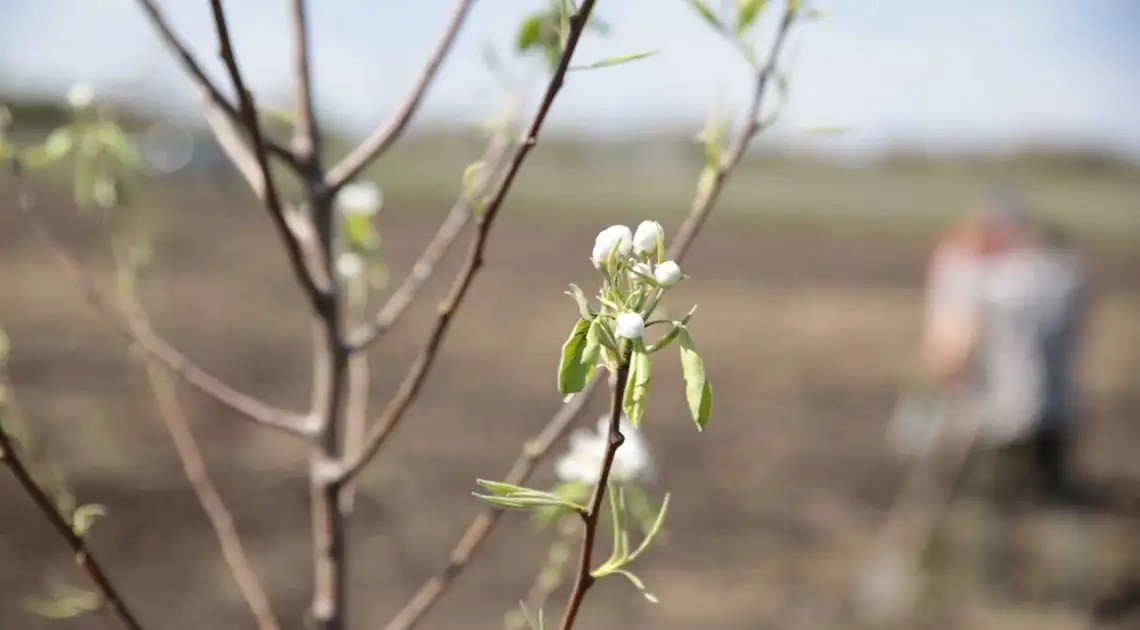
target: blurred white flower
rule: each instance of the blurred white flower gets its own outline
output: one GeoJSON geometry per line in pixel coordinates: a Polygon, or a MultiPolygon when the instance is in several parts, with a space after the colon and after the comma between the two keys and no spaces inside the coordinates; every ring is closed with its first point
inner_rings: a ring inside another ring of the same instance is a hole
{"type": "Polygon", "coordinates": [[[665,287],[669,287],[677,283],[681,278],[682,274],[679,265],[673,261],[666,261],[656,267],[654,271],[654,276],[658,283],[665,287]]]}
{"type": "Polygon", "coordinates": [[[337,259],[336,268],[338,273],[342,278],[351,279],[357,278],[363,273],[364,263],[360,256],[351,252],[341,254],[337,259]]]}
{"type": "Polygon", "coordinates": [[[637,228],[633,238],[633,248],[635,252],[639,254],[650,253],[655,253],[658,247],[659,239],[663,241],[664,235],[664,231],[660,223],[653,221],[643,221],[637,228]]]}
{"type": "Polygon", "coordinates": [[[639,339],[644,335],[645,327],[644,320],[640,314],[633,312],[620,313],[616,318],[616,331],[619,336],[628,339],[639,339]]]}
{"type": "Polygon", "coordinates": [[[595,267],[601,268],[604,264],[613,250],[617,248],[615,256],[620,257],[628,256],[632,247],[632,231],[624,225],[614,225],[603,230],[597,235],[591,257],[595,267]]]}
{"type": "Polygon", "coordinates": [[[371,216],[376,214],[379,210],[383,201],[382,193],[378,186],[371,182],[360,181],[345,185],[338,193],[336,199],[336,210],[345,215],[356,215],[371,216]]]}
{"type": "Polygon", "coordinates": [[[67,94],[67,99],[72,108],[78,109],[82,109],[91,105],[95,97],[95,93],[93,88],[90,84],[84,83],[77,83],[70,88],[67,94]]]}
{"type": "MultiPolygon", "coordinates": [[[[580,428],[569,436],[569,450],[555,463],[555,473],[562,481],[577,481],[593,485],[598,482],[608,439],[609,416],[604,415],[598,419],[596,430],[580,428]]],[[[633,427],[624,413],[620,420],[620,430],[625,440],[616,452],[609,479],[617,483],[627,483],[637,481],[651,482],[655,477],[655,471],[647,444],[642,434],[633,427]]]]}

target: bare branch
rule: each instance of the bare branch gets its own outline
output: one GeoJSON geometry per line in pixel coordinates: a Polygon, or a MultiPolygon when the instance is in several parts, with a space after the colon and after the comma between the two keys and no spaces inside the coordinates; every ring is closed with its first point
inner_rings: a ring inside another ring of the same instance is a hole
{"type": "MultiPolygon", "coordinates": [[[[35,481],[32,475],[20,460],[14,442],[5,430],[4,423],[0,421],[0,458],[15,478],[22,489],[34,502],[39,510],[63,539],[74,554],[76,561],[94,584],[103,602],[123,626],[129,630],[142,630],[142,626],[136,618],[104,571],[99,561],[93,554],[82,537],[76,533],[69,522],[55,507],[51,499],[35,481]]],[[[2,418],[6,401],[6,393],[0,384],[0,418],[2,418]]]]}
{"type": "MultiPolygon", "coordinates": [[[[235,146],[244,146],[242,159],[253,159],[252,155],[237,131],[236,123],[240,122],[241,117],[238,110],[221,93],[211,81],[191,54],[188,47],[182,42],[169,25],[168,20],[153,0],[136,0],[154,28],[169,50],[181,64],[198,90],[200,97],[207,109],[207,116],[221,116],[228,119],[231,123],[228,127],[211,124],[220,142],[235,146]]],[[[271,140],[267,139],[265,143],[267,150],[290,165],[296,166],[295,156],[289,151],[271,140]]]]}
{"type": "MultiPolygon", "coordinates": [[[[467,191],[462,191],[448,215],[424,250],[399,288],[391,295],[372,320],[356,329],[351,335],[348,342],[350,350],[356,352],[364,350],[395,325],[413,301],[424,284],[430,279],[439,263],[447,253],[471,218],[472,208],[467,191]]],[[[493,137],[481,160],[487,177],[485,181],[491,181],[506,163],[510,143],[512,125],[508,125],[493,137]]],[[[475,195],[483,195],[483,186],[478,185],[475,195]]]]}
{"type": "MultiPolygon", "coordinates": [[[[756,76],[753,98],[748,111],[749,121],[740,133],[708,192],[695,198],[687,216],[668,250],[667,257],[681,262],[698,236],[720,193],[745,153],[751,140],[760,129],[757,119],[771,76],[775,71],[779,56],[795,17],[794,8],[789,8],[785,13],[766,63],[756,76]]],[[[386,626],[384,630],[412,630],[446,593],[479,552],[505,511],[489,507],[477,516],[465,531],[453,549],[446,565],[424,583],[386,626]]],[[[526,442],[519,456],[503,479],[504,484],[524,485],[538,465],[565,435],[603,379],[598,375],[587,383],[585,388],[566,402],[537,435],[526,442]]]]}
{"type": "MultiPolygon", "coordinates": [[[[368,424],[368,407],[370,393],[371,375],[368,353],[360,352],[351,356],[349,360],[347,379],[347,390],[344,417],[343,453],[347,456],[354,456],[362,450],[368,424]]],[[[355,278],[348,287],[346,308],[349,325],[358,325],[368,304],[368,285],[359,278],[355,278]]],[[[354,507],[355,491],[354,483],[345,483],[341,489],[339,503],[341,512],[350,515],[354,507]]]]}
{"type": "Polygon", "coordinates": [[[48,248],[91,304],[114,324],[121,333],[197,389],[234,411],[262,426],[275,428],[295,435],[306,436],[310,434],[303,417],[271,406],[236,390],[203,370],[160,337],[144,322],[140,322],[121,310],[99,288],[95,281],[69,253],[35,212],[34,201],[30,193],[23,190],[20,194],[20,206],[35,234],[48,248]]]}
{"type": "Polygon", "coordinates": [[[482,212],[476,218],[476,231],[463,266],[439,309],[435,323],[426,345],[411,367],[404,380],[370,433],[366,446],[360,455],[349,460],[340,476],[341,482],[355,477],[379,450],[412,403],[424,383],[452,320],[484,262],[483,255],[490,231],[514,180],[527,156],[537,142],[538,136],[561,87],[571,59],[596,0],[584,0],[580,8],[570,18],[569,33],[564,51],[550,81],[549,85],[524,139],[515,151],[505,173],[482,212]]]}
{"type": "Polygon", "coordinates": [[[630,367],[627,356],[611,378],[611,397],[609,411],[608,435],[598,478],[583,518],[584,530],[574,584],[560,626],[560,630],[571,630],[585,596],[596,580],[591,572],[593,550],[602,510],[602,503],[617,450],[625,440],[619,429],[623,406],[622,402],[628,379],[630,367]]]}
{"type": "Polygon", "coordinates": [[[265,184],[264,193],[264,202],[276,229],[285,244],[294,275],[303,288],[313,310],[318,312],[322,309],[331,283],[326,265],[317,265],[311,239],[303,239],[292,229],[284,207],[277,193],[268,159],[266,139],[261,131],[252,95],[245,87],[231,43],[224,11],[220,0],[210,0],[219,43],[219,54],[227,68],[239,99],[239,114],[252,140],[259,169],[265,184]]]}
{"type": "Polygon", "coordinates": [[[333,194],[392,146],[403,133],[416,112],[450,50],[475,0],[459,0],[445,30],[412,90],[390,118],[373,132],[368,138],[330,169],[326,176],[326,189],[333,194]]]}
{"type": "Polygon", "coordinates": [[[319,163],[321,147],[321,136],[316,120],[311,72],[311,65],[307,15],[305,0],[292,0],[294,56],[295,96],[297,113],[293,149],[306,167],[311,168],[316,167],[319,163]]]}
{"type": "MultiPolygon", "coordinates": [[[[200,450],[168,374],[153,357],[147,355],[144,359],[145,372],[161,418],[171,438],[187,478],[217,537],[223,557],[252,613],[260,630],[281,630],[268,599],[242,544],[231,514],[210,476],[200,450]]],[[[150,317],[137,296],[137,277],[121,246],[111,233],[112,250],[120,278],[120,306],[129,318],[151,327],[150,317]]]]}

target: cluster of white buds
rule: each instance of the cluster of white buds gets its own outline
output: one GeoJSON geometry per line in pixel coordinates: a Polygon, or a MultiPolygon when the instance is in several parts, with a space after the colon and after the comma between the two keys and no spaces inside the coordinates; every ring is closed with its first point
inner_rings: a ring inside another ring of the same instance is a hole
{"type": "Polygon", "coordinates": [[[635,231],[624,225],[615,225],[602,230],[595,239],[591,257],[592,264],[606,277],[606,291],[608,300],[625,308],[616,315],[615,332],[620,337],[632,340],[644,336],[645,318],[656,304],[662,291],[675,285],[684,277],[678,264],[670,260],[664,260],[664,230],[659,222],[646,220],[640,223],[635,231]]]}

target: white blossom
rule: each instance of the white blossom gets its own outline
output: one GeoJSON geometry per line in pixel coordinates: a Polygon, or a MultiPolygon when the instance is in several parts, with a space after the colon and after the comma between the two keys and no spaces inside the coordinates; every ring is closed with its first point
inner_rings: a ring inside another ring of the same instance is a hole
{"type": "Polygon", "coordinates": [[[664,231],[660,223],[653,221],[643,221],[638,226],[633,236],[633,248],[636,253],[640,254],[656,252],[660,241],[663,241],[664,235],[664,231]]]}
{"type": "Polygon", "coordinates": [[[633,264],[630,268],[630,277],[633,282],[643,282],[642,276],[654,277],[654,272],[648,263],[640,261],[633,264]]]}
{"type": "Polygon", "coordinates": [[[340,276],[347,279],[352,279],[357,278],[362,274],[364,266],[363,260],[357,253],[347,252],[337,256],[336,267],[337,271],[340,276]]]}
{"type": "Polygon", "coordinates": [[[625,312],[620,314],[616,318],[616,331],[619,336],[628,339],[639,339],[644,335],[645,327],[644,320],[640,314],[633,312],[625,312]]]}
{"type": "Polygon", "coordinates": [[[632,247],[632,231],[624,225],[614,225],[603,230],[596,236],[591,258],[596,267],[601,268],[607,260],[611,252],[616,248],[615,257],[625,257],[629,255],[632,247]]]}
{"type": "MultiPolygon", "coordinates": [[[[595,485],[599,479],[601,467],[608,441],[609,416],[604,414],[598,421],[596,431],[581,427],[569,436],[569,450],[555,463],[555,473],[562,481],[577,481],[595,485]]],[[[655,473],[648,446],[642,434],[633,427],[624,413],[620,419],[620,430],[625,440],[616,452],[609,479],[618,483],[627,483],[637,481],[653,481],[655,473]]]]}
{"type": "Polygon", "coordinates": [[[361,181],[345,185],[338,193],[336,199],[336,209],[341,213],[347,215],[356,215],[371,216],[376,214],[380,209],[383,199],[382,191],[373,183],[361,181]]]}
{"type": "Polygon", "coordinates": [[[681,269],[677,263],[673,261],[666,261],[658,265],[654,270],[654,276],[658,283],[665,287],[669,287],[677,283],[682,277],[681,269]]]}
{"type": "Polygon", "coordinates": [[[90,84],[84,83],[77,83],[70,88],[67,94],[67,99],[72,108],[78,109],[82,109],[91,105],[95,97],[95,93],[93,88],[90,84]]]}

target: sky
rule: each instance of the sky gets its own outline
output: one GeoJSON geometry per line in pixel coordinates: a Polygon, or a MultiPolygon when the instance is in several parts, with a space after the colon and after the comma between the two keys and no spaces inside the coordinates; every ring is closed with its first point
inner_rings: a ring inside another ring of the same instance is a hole
{"type": "MultiPolygon", "coordinates": [[[[1140,4],[1135,0],[814,0],[827,17],[798,27],[790,43],[790,98],[772,142],[826,151],[873,152],[900,142],[932,149],[1011,149],[1027,142],[1105,148],[1140,158],[1140,4]],[[801,129],[812,126],[850,126],[843,135],[820,136],[801,129]]],[[[732,47],[705,24],[683,0],[599,0],[596,15],[611,27],[608,36],[590,35],[575,56],[581,64],[621,54],[660,51],[654,56],[624,65],[572,73],[551,116],[550,127],[619,134],[667,125],[685,125],[697,132],[711,109],[739,111],[746,105],[752,79],[732,47]]],[[[134,0],[0,0],[0,89],[61,96],[74,81],[89,81],[99,92],[167,108],[174,114],[194,111],[194,91],[148,27],[134,0]]],[[[322,119],[349,133],[362,134],[381,122],[410,88],[455,6],[455,0],[323,0],[310,3],[318,111],[322,119]]],[[[485,63],[484,47],[491,46],[520,79],[529,79],[532,106],[541,87],[537,67],[512,57],[513,32],[520,19],[549,0],[477,0],[473,12],[416,120],[481,123],[501,112],[505,91],[485,63]]],[[[285,0],[228,0],[227,6],[239,61],[251,88],[262,101],[287,106],[291,87],[289,20],[285,0]]],[[[207,1],[161,0],[174,27],[214,77],[225,83],[207,1]]],[[[756,37],[762,50],[771,39],[779,1],[775,0],[756,37]]]]}

